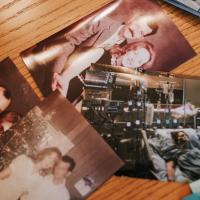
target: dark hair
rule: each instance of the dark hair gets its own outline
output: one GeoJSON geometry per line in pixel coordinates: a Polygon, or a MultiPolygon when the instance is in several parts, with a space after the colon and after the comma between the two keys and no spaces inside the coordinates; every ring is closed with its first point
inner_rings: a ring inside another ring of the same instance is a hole
{"type": "Polygon", "coordinates": [[[4,91],[4,95],[7,99],[11,99],[11,94],[9,90],[5,89],[4,91]]]}
{"type": "Polygon", "coordinates": [[[110,52],[111,56],[113,54],[119,55],[117,56],[120,56],[128,52],[129,51],[134,50],[138,48],[144,48],[148,50],[150,54],[150,56],[151,56],[149,61],[145,63],[141,66],[139,67],[143,67],[141,68],[146,69],[151,68],[155,60],[156,55],[155,53],[153,44],[151,44],[151,43],[147,41],[139,40],[139,41],[126,44],[125,46],[121,47],[119,45],[115,45],[111,48],[109,52],[110,52]]]}
{"type": "Polygon", "coordinates": [[[144,36],[146,36],[151,35],[156,33],[158,30],[158,25],[155,21],[151,20],[152,21],[147,22],[147,24],[152,30],[152,32],[144,36]]]}
{"type": "Polygon", "coordinates": [[[176,142],[174,143],[178,143],[178,133],[182,132],[183,133],[187,135],[184,131],[180,130],[181,131],[175,131],[171,132],[172,139],[176,142]]]}
{"type": "Polygon", "coordinates": [[[11,93],[5,86],[1,85],[0,86],[0,87],[4,88],[3,94],[5,98],[9,100],[10,98],[11,100],[11,93]]]}
{"type": "Polygon", "coordinates": [[[5,121],[15,124],[21,117],[18,113],[11,111],[7,111],[0,114],[0,122],[5,122],[5,121]]]}
{"type": "Polygon", "coordinates": [[[35,164],[41,162],[45,157],[54,153],[55,153],[57,157],[57,161],[56,161],[55,162],[54,166],[47,169],[41,169],[40,171],[40,175],[45,176],[52,173],[53,169],[55,165],[58,160],[61,160],[62,159],[62,155],[60,151],[57,147],[48,147],[44,149],[33,155],[29,155],[29,156],[35,164]]]}
{"type": "Polygon", "coordinates": [[[62,157],[62,161],[70,164],[69,170],[71,171],[75,168],[76,164],[74,160],[74,159],[67,155],[65,155],[62,157]]]}

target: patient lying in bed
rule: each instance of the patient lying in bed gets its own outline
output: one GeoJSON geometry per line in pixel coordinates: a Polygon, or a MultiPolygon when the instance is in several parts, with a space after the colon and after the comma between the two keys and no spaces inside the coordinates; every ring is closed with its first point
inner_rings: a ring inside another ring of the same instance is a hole
{"type": "Polygon", "coordinates": [[[154,166],[153,174],[160,180],[176,181],[183,182],[188,182],[196,180],[200,178],[200,141],[199,139],[200,133],[193,129],[171,130],[163,129],[161,130],[157,130],[154,137],[149,139],[149,143],[154,153],[152,157],[152,161],[154,166]]]}

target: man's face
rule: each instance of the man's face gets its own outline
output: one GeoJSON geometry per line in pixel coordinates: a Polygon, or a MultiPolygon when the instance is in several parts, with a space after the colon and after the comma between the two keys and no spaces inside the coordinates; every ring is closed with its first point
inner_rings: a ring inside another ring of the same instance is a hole
{"type": "Polygon", "coordinates": [[[182,143],[188,141],[188,136],[183,132],[179,132],[177,136],[177,138],[178,142],[182,143]]]}
{"type": "Polygon", "coordinates": [[[152,31],[152,30],[148,25],[146,21],[134,21],[126,25],[125,26],[124,32],[123,34],[125,38],[130,39],[140,39],[146,35],[151,33],[152,31]]]}
{"type": "Polygon", "coordinates": [[[122,64],[124,67],[128,67],[135,68],[141,67],[141,66],[149,61],[151,57],[149,51],[145,48],[138,48],[134,50],[132,50],[127,52],[126,54],[122,55],[122,64]]]}
{"type": "Polygon", "coordinates": [[[54,169],[54,176],[58,178],[65,178],[71,171],[69,170],[70,164],[62,161],[59,161],[56,165],[54,169]]]}
{"type": "Polygon", "coordinates": [[[6,110],[6,108],[10,105],[11,101],[11,100],[6,98],[4,92],[5,94],[6,89],[4,87],[0,87],[0,113],[6,110]]]}

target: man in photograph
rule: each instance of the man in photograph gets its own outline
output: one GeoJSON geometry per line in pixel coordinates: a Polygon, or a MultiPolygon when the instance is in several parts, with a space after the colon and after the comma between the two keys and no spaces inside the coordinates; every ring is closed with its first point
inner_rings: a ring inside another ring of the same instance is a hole
{"type": "MultiPolygon", "coordinates": [[[[112,18],[106,17],[98,21],[93,20],[90,25],[83,27],[79,30],[70,32],[65,35],[66,41],[63,45],[60,55],[56,58],[54,63],[52,67],[52,78],[51,87],[53,91],[57,89],[66,97],[68,91],[69,83],[73,78],[77,76],[89,67],[93,63],[98,62],[102,62],[105,64],[113,64],[113,59],[116,59],[116,54],[113,54],[113,49],[120,49],[120,46],[125,46],[130,43],[134,44],[143,41],[143,46],[136,49],[140,49],[141,55],[133,56],[139,53],[132,50],[132,60],[134,60],[134,65],[127,61],[125,65],[117,63],[113,65],[125,66],[126,67],[137,68],[141,67],[146,69],[151,67],[155,59],[155,53],[153,50],[153,46],[151,43],[151,49],[146,47],[150,44],[142,39],[147,36],[151,35],[156,33],[158,29],[158,25],[154,19],[139,15],[134,17],[125,23],[113,20],[112,18]],[[70,56],[78,47],[78,51],[71,57],[70,56]],[[146,57],[145,62],[143,57],[146,57]],[[67,66],[65,66],[67,62],[67,66]]],[[[45,49],[48,53],[48,48],[50,52],[52,47],[48,47],[45,49]]]]}
{"type": "Polygon", "coordinates": [[[30,71],[44,96],[48,96],[52,91],[59,90],[68,100],[76,105],[83,90],[83,79],[85,71],[91,66],[91,63],[96,63],[112,65],[139,69],[144,69],[160,71],[170,71],[195,55],[194,51],[189,44],[170,20],[164,14],[161,10],[160,6],[153,1],[143,0],[119,0],[108,4],[108,5],[76,23],[69,26],[58,33],[33,46],[22,53],[22,58],[30,71]]]}
{"type": "Polygon", "coordinates": [[[62,160],[58,161],[53,171],[53,175],[50,175],[41,180],[40,184],[39,184],[34,187],[29,191],[25,192],[21,197],[20,200],[46,200],[44,199],[53,200],[57,199],[62,200],[70,200],[70,195],[66,187],[66,179],[71,173],[75,167],[76,164],[74,160],[69,156],[66,155],[62,157],[62,160]]]}
{"type": "Polygon", "coordinates": [[[198,141],[197,137],[196,139],[188,136],[184,131],[176,131],[171,133],[174,143],[170,145],[166,145],[165,150],[162,151],[164,160],[166,161],[166,165],[167,175],[169,181],[174,181],[175,179],[175,167],[178,166],[183,173],[183,174],[188,180],[189,181],[193,181],[200,178],[200,141],[198,141]]]}

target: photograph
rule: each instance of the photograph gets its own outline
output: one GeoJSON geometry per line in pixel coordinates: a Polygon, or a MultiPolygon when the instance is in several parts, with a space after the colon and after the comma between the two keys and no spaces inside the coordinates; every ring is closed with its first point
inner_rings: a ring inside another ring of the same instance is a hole
{"type": "Polygon", "coordinates": [[[110,147],[66,98],[57,91],[50,95],[27,113],[15,126],[6,131],[13,136],[4,147],[1,153],[0,164],[0,189],[1,199],[10,200],[42,200],[46,199],[51,200],[59,199],[66,200],[78,200],[85,199],[117,171],[122,167],[124,163],[110,147]]]}
{"type": "Polygon", "coordinates": [[[116,66],[127,67],[133,69],[141,70],[164,71],[168,72],[194,57],[196,53],[172,21],[162,10],[159,4],[152,0],[116,0],[72,25],[42,41],[21,53],[22,58],[44,96],[48,96],[53,91],[57,89],[72,102],[77,101],[76,97],[80,94],[83,86],[81,78],[85,75],[85,71],[90,67],[91,63],[109,64],[116,66]]]}
{"type": "Polygon", "coordinates": [[[77,108],[89,122],[112,148],[125,163],[124,167],[122,167],[115,175],[159,180],[164,181],[191,182],[200,179],[200,108],[200,101],[198,96],[198,92],[200,87],[200,79],[196,77],[185,77],[163,72],[139,72],[133,69],[117,68],[114,66],[94,63],[91,68],[86,71],[85,78],[83,79],[84,87],[80,100],[77,104],[77,108]]]}
{"type": "Polygon", "coordinates": [[[20,73],[16,67],[13,63],[9,58],[8,58],[0,62],[0,152],[4,146],[9,140],[12,136],[12,134],[7,134],[7,130],[18,122],[21,117],[23,116],[36,105],[39,101],[39,99],[23,76],[20,73]]]}

